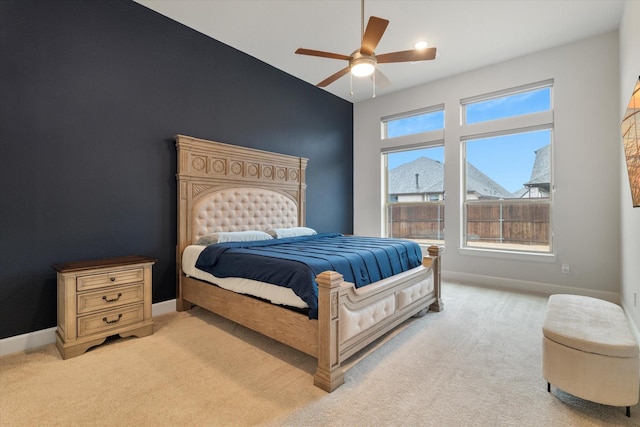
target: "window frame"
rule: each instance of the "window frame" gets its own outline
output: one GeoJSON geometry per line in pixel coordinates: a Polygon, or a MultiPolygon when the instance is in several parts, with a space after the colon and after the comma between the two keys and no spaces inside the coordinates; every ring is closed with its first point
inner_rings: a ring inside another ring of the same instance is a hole
{"type": "Polygon", "coordinates": [[[460,204],[460,232],[459,251],[466,254],[483,255],[502,254],[508,257],[517,256],[523,256],[538,260],[555,260],[553,238],[554,178],[553,168],[554,162],[554,117],[553,100],[554,84],[553,80],[546,80],[541,82],[534,83],[462,99],[460,101],[460,144],[461,172],[460,181],[461,185],[460,204]],[[468,141],[499,136],[514,135],[541,130],[550,130],[550,192],[548,198],[491,200],[467,200],[467,164],[466,145],[468,141]],[[477,204],[498,204],[506,202],[510,203],[527,204],[549,204],[549,251],[540,251],[502,247],[498,244],[492,247],[468,246],[468,207],[477,204]],[[540,89],[550,87],[550,109],[546,111],[530,113],[466,124],[466,106],[475,103],[540,89]]]}
{"type": "MultiPolygon", "coordinates": [[[[411,202],[389,202],[389,180],[388,155],[394,153],[433,148],[442,147],[444,156],[445,141],[443,131],[444,129],[422,133],[426,135],[432,136],[420,143],[400,146],[385,147],[381,148],[383,185],[382,192],[383,198],[382,209],[383,213],[382,218],[382,228],[383,236],[388,237],[390,233],[389,226],[390,221],[389,217],[390,207],[394,205],[421,205],[425,204],[433,206],[436,205],[445,207],[446,194],[443,175],[443,192],[442,199],[437,201],[430,200],[411,202]]],[[[434,239],[432,243],[429,239],[423,239],[427,242],[417,241],[416,239],[406,238],[406,239],[415,241],[423,246],[433,244],[444,245],[444,223],[445,219],[442,215],[443,231],[442,239],[434,239]]],[[[417,134],[413,134],[397,138],[412,137],[417,134]]],[[[443,165],[446,165],[446,160],[443,156],[443,165]]]]}
{"type": "Polygon", "coordinates": [[[460,126],[472,126],[478,124],[491,122],[524,116],[531,114],[545,113],[549,111],[553,111],[553,94],[554,80],[551,79],[523,85],[515,87],[499,90],[479,95],[464,98],[460,100],[460,126]],[[466,106],[472,104],[483,102],[504,97],[511,96],[542,89],[548,87],[551,89],[550,94],[550,110],[542,112],[536,112],[483,121],[469,124],[466,123],[466,106]]]}
{"type": "Polygon", "coordinates": [[[381,117],[380,121],[381,125],[381,140],[396,140],[417,135],[426,135],[435,132],[443,131],[445,127],[443,118],[443,127],[439,129],[435,129],[423,131],[402,135],[392,137],[388,136],[388,123],[395,120],[400,120],[442,111],[443,115],[445,114],[445,105],[443,103],[427,107],[381,117]]]}

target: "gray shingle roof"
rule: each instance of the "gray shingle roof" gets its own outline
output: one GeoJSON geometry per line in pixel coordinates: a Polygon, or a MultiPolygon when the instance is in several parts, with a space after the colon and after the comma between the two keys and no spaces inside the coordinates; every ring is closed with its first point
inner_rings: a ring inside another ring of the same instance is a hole
{"type": "Polygon", "coordinates": [[[443,169],[444,165],[438,161],[425,157],[421,157],[411,162],[403,164],[393,169],[389,173],[389,194],[396,194],[435,193],[442,193],[444,189],[443,181],[444,173],[443,169]]]}
{"type": "Polygon", "coordinates": [[[484,198],[512,198],[513,196],[510,192],[475,167],[471,163],[467,162],[467,192],[473,192],[484,198]]]}
{"type": "MultiPolygon", "coordinates": [[[[443,179],[444,175],[443,171],[444,165],[438,161],[425,157],[421,157],[413,161],[403,164],[389,171],[389,194],[443,193],[444,189],[443,179]]],[[[493,198],[512,198],[512,194],[486,175],[473,166],[472,164],[468,163],[467,174],[467,191],[477,193],[480,197],[493,198]]]]}
{"type": "Polygon", "coordinates": [[[535,151],[536,155],[533,168],[532,169],[530,180],[524,185],[529,186],[544,184],[550,185],[550,148],[550,144],[535,151]]]}

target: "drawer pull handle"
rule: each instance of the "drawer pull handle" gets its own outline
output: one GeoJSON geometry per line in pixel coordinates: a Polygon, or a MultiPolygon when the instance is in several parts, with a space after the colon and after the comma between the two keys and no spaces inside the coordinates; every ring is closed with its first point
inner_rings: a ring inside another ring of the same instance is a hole
{"type": "Polygon", "coordinates": [[[105,317],[101,320],[107,324],[112,324],[116,323],[121,319],[122,315],[123,314],[119,314],[117,319],[113,320],[107,320],[107,317],[105,317]]]}
{"type": "Polygon", "coordinates": [[[116,298],[108,299],[107,296],[102,296],[102,299],[106,302],[114,302],[119,300],[122,295],[122,293],[118,293],[116,298]]]}
{"type": "Polygon", "coordinates": [[[114,277],[110,277],[110,281],[113,282],[117,279],[114,277]]]}

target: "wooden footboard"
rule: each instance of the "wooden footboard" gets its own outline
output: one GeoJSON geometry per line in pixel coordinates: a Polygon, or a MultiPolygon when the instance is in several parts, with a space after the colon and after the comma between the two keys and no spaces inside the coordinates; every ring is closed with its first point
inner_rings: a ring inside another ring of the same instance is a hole
{"type": "Polygon", "coordinates": [[[309,319],[306,315],[244,295],[232,292],[182,274],[179,281],[177,309],[184,310],[197,305],[317,358],[318,362],[314,384],[326,391],[331,392],[344,383],[344,373],[343,362],[356,353],[409,318],[429,309],[436,311],[442,310],[439,257],[437,245],[429,248],[429,255],[423,259],[423,265],[385,280],[357,289],[351,283],[343,281],[343,276],[335,271],[326,271],[317,276],[319,300],[319,320],[309,319]]]}
{"type": "Polygon", "coordinates": [[[315,385],[330,392],[344,383],[344,374],[342,362],[409,318],[430,308],[435,311],[443,310],[440,279],[439,250],[437,246],[430,246],[428,257],[424,257],[422,266],[373,284],[357,289],[350,283],[343,281],[343,275],[333,271],[324,272],[317,276],[319,300],[318,339],[318,365],[314,380],[315,385]]]}

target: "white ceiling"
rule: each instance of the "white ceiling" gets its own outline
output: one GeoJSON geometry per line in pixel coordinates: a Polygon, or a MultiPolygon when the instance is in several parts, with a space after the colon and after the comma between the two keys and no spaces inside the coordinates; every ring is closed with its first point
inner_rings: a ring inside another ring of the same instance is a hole
{"type": "MultiPolygon", "coordinates": [[[[415,63],[379,64],[379,68],[393,84],[387,89],[376,88],[376,96],[417,85],[613,30],[618,29],[624,5],[624,0],[367,0],[365,4],[365,23],[371,15],[391,20],[375,54],[411,49],[416,41],[424,39],[439,50],[436,60],[415,63]]],[[[348,65],[346,61],[298,55],[293,52],[300,47],[349,55],[361,44],[361,0],[134,0],[138,3],[314,85],[348,65]]],[[[348,74],[324,89],[353,103],[372,97],[372,82],[367,78],[353,78],[353,97],[350,93],[350,78],[348,74]]],[[[594,61],[598,61],[598,54],[594,51],[594,61]]]]}

